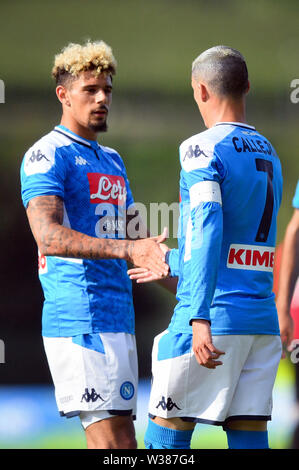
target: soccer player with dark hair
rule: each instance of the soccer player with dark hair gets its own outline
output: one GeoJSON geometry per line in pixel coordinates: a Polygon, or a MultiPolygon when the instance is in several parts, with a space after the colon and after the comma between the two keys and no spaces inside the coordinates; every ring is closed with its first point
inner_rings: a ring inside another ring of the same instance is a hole
{"type": "MultiPolygon", "coordinates": [[[[276,235],[276,219],[282,196],[282,177],[280,161],[271,143],[251,125],[247,124],[245,101],[249,86],[247,66],[243,56],[235,49],[224,46],[216,46],[200,54],[192,64],[192,86],[195,99],[207,130],[189,138],[180,145],[180,217],[179,248],[167,251],[166,258],[172,275],[178,275],[177,303],[169,327],[155,338],[152,355],[152,383],[149,407],[149,420],[145,438],[146,448],[189,448],[195,423],[206,423],[222,426],[227,435],[229,448],[269,448],[267,422],[271,417],[273,387],[281,355],[281,341],[273,291],[273,265],[276,235]]],[[[156,279],[156,275],[145,269],[130,270],[130,278],[144,282],[156,279]]]]}
{"type": "Polygon", "coordinates": [[[42,328],[45,349],[55,388],[56,401],[61,415],[69,417],[78,415],[85,430],[88,448],[136,448],[133,420],[136,410],[136,397],[138,377],[131,282],[127,275],[127,260],[137,266],[146,266],[157,273],[168,273],[168,267],[164,262],[164,255],[157,243],[161,238],[132,240],[127,230],[127,210],[134,208],[134,202],[124,164],[118,152],[97,142],[97,133],[107,131],[107,117],[112,97],[112,78],[116,69],[116,62],[111,49],[105,42],[88,42],[84,45],[70,44],[55,57],[53,75],[56,80],[56,94],[62,106],[61,123],[34,144],[25,154],[21,170],[22,198],[39,252],[39,275],[45,298],[43,309],[42,328]]]}

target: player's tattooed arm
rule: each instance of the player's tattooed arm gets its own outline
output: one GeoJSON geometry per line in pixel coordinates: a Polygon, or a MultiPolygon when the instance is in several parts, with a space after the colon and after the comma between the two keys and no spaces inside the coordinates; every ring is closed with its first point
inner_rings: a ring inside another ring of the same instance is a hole
{"type": "Polygon", "coordinates": [[[164,256],[155,240],[151,239],[137,240],[126,240],[104,239],[89,236],[67,227],[63,226],[63,218],[64,210],[63,201],[59,196],[41,196],[31,199],[28,205],[27,214],[30,226],[40,252],[46,256],[59,256],[75,258],[92,259],[110,259],[115,258],[124,259],[130,262],[136,266],[145,267],[152,270],[158,274],[165,272],[168,268],[164,261],[164,256]]]}

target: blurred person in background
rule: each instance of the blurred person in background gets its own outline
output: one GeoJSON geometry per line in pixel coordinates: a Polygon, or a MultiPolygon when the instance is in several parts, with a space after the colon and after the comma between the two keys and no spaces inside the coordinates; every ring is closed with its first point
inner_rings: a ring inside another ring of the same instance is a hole
{"type": "MultiPolygon", "coordinates": [[[[276,301],[282,342],[290,352],[299,345],[299,286],[298,282],[299,270],[299,181],[298,181],[295,193],[292,201],[294,210],[291,218],[286,229],[285,236],[278,257],[277,275],[278,283],[278,289],[276,301]]],[[[294,431],[291,447],[299,450],[299,358],[298,353],[290,356],[295,358],[294,368],[295,366],[295,397],[297,405],[297,424],[294,431]]]]}
{"type": "Polygon", "coordinates": [[[86,435],[88,448],[136,448],[136,441],[133,421],[136,411],[138,374],[135,335],[134,312],[130,280],[127,275],[127,261],[137,266],[145,266],[157,273],[168,273],[168,266],[164,262],[164,255],[157,243],[164,238],[137,240],[130,239],[127,212],[135,206],[123,161],[118,152],[97,142],[98,133],[107,131],[107,118],[112,98],[112,78],[116,70],[116,61],[110,47],[102,41],[88,42],[83,45],[71,43],[56,55],[52,73],[56,83],[56,94],[62,106],[61,123],[36,142],[24,155],[21,170],[22,199],[39,252],[39,276],[45,296],[42,320],[42,332],[47,359],[54,383],[56,400],[60,415],[68,417],[79,416],[86,435]]]}

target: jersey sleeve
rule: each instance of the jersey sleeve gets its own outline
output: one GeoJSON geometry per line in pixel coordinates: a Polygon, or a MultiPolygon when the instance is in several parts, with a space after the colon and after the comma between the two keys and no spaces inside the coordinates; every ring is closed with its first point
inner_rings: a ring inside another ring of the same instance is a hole
{"type": "Polygon", "coordinates": [[[43,141],[37,143],[28,150],[24,156],[20,171],[21,183],[21,192],[23,204],[27,208],[29,201],[35,197],[49,195],[56,195],[64,198],[65,165],[62,157],[58,154],[55,146],[43,141]]]}
{"type": "Polygon", "coordinates": [[[210,310],[215,290],[221,251],[223,223],[222,214],[222,206],[217,202],[203,202],[192,209],[191,214],[192,227],[191,250],[191,307],[189,321],[190,325],[193,319],[204,319],[210,321],[210,310]]]}
{"type": "Polygon", "coordinates": [[[170,277],[175,277],[179,276],[179,250],[177,249],[171,249],[166,253],[165,260],[168,265],[169,265],[170,273],[170,277]]]}
{"type": "Polygon", "coordinates": [[[294,208],[297,209],[299,209],[299,182],[298,180],[296,190],[294,195],[292,203],[294,208]]]}
{"type": "Polygon", "coordinates": [[[223,220],[221,190],[221,183],[225,176],[225,169],[217,154],[209,145],[200,142],[187,150],[189,152],[197,146],[197,153],[193,150],[193,156],[189,157],[187,152],[187,162],[186,158],[186,148],[180,148],[180,155],[185,183],[189,192],[190,204],[191,232],[191,256],[190,285],[191,299],[189,325],[195,319],[202,319],[210,321],[210,309],[215,291],[222,244],[223,220]]]}

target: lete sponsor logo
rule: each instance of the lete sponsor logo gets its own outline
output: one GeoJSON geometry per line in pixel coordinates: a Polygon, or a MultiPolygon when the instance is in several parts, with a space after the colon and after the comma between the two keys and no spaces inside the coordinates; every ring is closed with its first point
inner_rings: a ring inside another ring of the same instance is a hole
{"type": "Polygon", "coordinates": [[[272,272],[273,271],[275,247],[266,247],[251,245],[232,244],[230,245],[227,262],[227,267],[231,268],[247,270],[264,271],[272,272]]]}
{"type": "Polygon", "coordinates": [[[126,190],[125,181],[122,176],[114,175],[109,175],[98,173],[88,173],[87,176],[89,181],[90,191],[90,202],[96,204],[104,202],[116,205],[123,205],[126,200],[126,190]]]}

